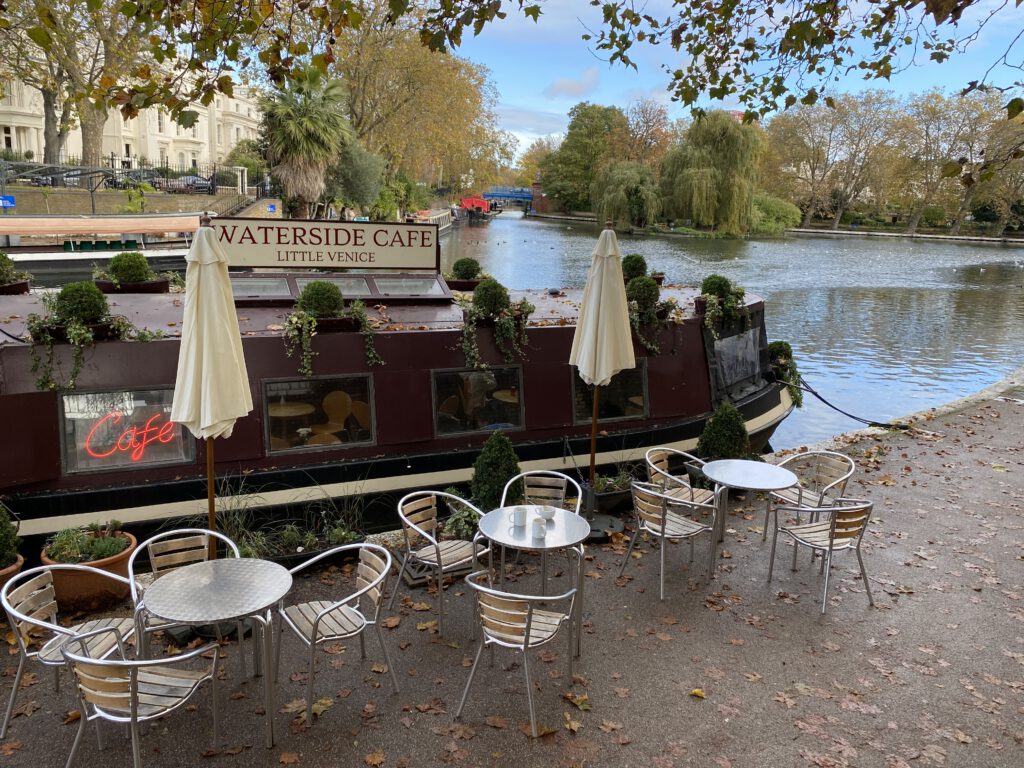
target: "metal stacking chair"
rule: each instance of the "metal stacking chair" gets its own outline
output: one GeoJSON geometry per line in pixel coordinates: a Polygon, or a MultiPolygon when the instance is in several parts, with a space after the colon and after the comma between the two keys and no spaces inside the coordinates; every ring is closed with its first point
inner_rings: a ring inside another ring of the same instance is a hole
{"type": "Polygon", "coordinates": [[[65,662],[60,650],[71,638],[98,629],[112,630],[100,636],[90,637],[85,649],[90,656],[99,659],[116,649],[118,639],[124,640],[132,635],[135,625],[132,618],[108,618],[92,620],[72,626],[61,626],[58,621],[58,609],[54,591],[52,570],[64,570],[108,578],[120,588],[128,587],[128,580],[123,577],[83,565],[67,565],[43,566],[27,570],[11,578],[0,592],[0,598],[16,639],[19,655],[18,664],[0,734],[1,739],[6,735],[27,661],[33,659],[55,670],[55,686],[59,686],[59,673],[65,662]],[[41,645],[36,649],[33,644],[33,636],[38,634],[41,645]]]}
{"type": "MultiPolygon", "coordinates": [[[[356,590],[340,600],[316,600],[279,608],[282,633],[288,626],[309,649],[306,707],[306,725],[312,725],[313,688],[317,645],[342,640],[358,635],[362,659],[366,657],[364,632],[372,626],[381,645],[396,693],[399,689],[395,670],[380,630],[379,615],[386,581],[392,566],[392,555],[382,546],[366,543],[339,546],[318,555],[291,569],[293,575],[326,558],[346,553],[358,554],[359,560],[356,571],[356,590]],[[363,613],[362,602],[365,598],[372,610],[363,613]]],[[[276,650],[275,676],[279,667],[281,643],[279,639],[276,650]]]]}
{"type": "MultiPolygon", "coordinates": [[[[567,652],[569,681],[573,675],[573,660],[575,652],[574,633],[578,628],[574,627],[576,587],[558,596],[538,596],[515,594],[494,589],[491,585],[489,571],[479,571],[466,576],[466,581],[477,594],[477,608],[483,635],[464,692],[454,716],[457,720],[461,715],[484,648],[490,648],[492,666],[494,645],[522,652],[533,738],[538,736],[529,663],[530,651],[554,640],[560,628],[564,625],[568,628],[568,641],[567,652]],[[564,611],[551,609],[559,603],[568,604],[564,611]]],[[[570,550],[580,556],[580,549],[570,550]]]]}
{"type": "Polygon", "coordinates": [[[217,643],[212,643],[176,656],[155,660],[127,660],[119,634],[113,628],[104,628],[74,637],[61,648],[63,658],[75,674],[80,713],[79,727],[67,761],[67,768],[71,766],[80,744],[87,722],[102,720],[130,725],[134,768],[141,767],[139,723],[162,717],[186,704],[203,683],[209,681],[212,689],[213,730],[215,743],[220,734],[217,686],[217,643]],[[118,653],[116,658],[96,659],[89,651],[98,642],[111,644],[118,653]],[[212,665],[206,670],[186,669],[185,665],[204,654],[212,655],[212,665]]]}
{"type": "Polygon", "coordinates": [[[570,486],[575,494],[575,505],[572,511],[579,515],[582,502],[582,491],[580,485],[570,477],[557,471],[535,470],[517,474],[507,482],[503,490],[500,506],[519,502],[510,495],[519,482],[523,485],[522,503],[553,506],[565,508],[565,502],[570,486]]]}
{"type": "Polygon", "coordinates": [[[849,456],[833,451],[809,451],[789,456],[778,464],[796,474],[799,481],[797,485],[770,493],[766,502],[765,517],[762,541],[766,540],[770,511],[772,503],[812,510],[812,519],[818,509],[832,506],[839,497],[843,496],[849,479],[854,472],[855,464],[849,456]]]}
{"type": "Polygon", "coordinates": [[[664,585],[666,540],[688,538],[690,542],[690,561],[694,556],[694,537],[705,532],[711,533],[707,569],[707,579],[711,577],[714,567],[715,536],[714,536],[718,499],[713,497],[710,502],[700,503],[671,495],[656,485],[634,481],[632,488],[634,509],[637,519],[637,525],[626,553],[619,576],[623,574],[638,536],[643,532],[659,539],[660,561],[659,569],[660,587],[660,599],[664,601],[664,585]],[[703,522],[701,518],[710,514],[710,522],[703,522]]]}
{"type": "Polygon", "coordinates": [[[437,588],[438,628],[439,634],[443,634],[443,578],[445,574],[459,571],[469,566],[476,571],[479,556],[490,553],[490,548],[478,534],[473,541],[436,539],[436,534],[439,526],[438,499],[442,499],[450,506],[455,503],[471,510],[478,518],[482,516],[482,511],[469,502],[453,494],[439,491],[415,491],[403,497],[398,503],[398,514],[402,524],[404,549],[401,566],[396,584],[389,603],[389,611],[393,606],[404,574],[408,569],[414,577],[433,575],[437,588]]]}
{"type": "Polygon", "coordinates": [[[694,455],[680,450],[666,447],[656,447],[648,450],[645,455],[645,461],[649,482],[660,487],[664,493],[674,497],[685,498],[692,502],[707,503],[715,497],[714,490],[693,487],[688,475],[685,471],[681,473],[671,471],[671,467],[682,465],[698,468],[703,466],[706,462],[694,455]]]}
{"type": "MultiPolygon", "coordinates": [[[[157,534],[142,543],[129,558],[128,569],[132,601],[135,607],[139,655],[143,658],[149,657],[149,638],[154,632],[181,625],[154,617],[146,612],[144,591],[137,577],[137,560],[142,553],[146,554],[153,577],[157,578],[171,570],[194,563],[203,562],[209,559],[211,547],[220,541],[224,546],[225,554],[237,558],[241,555],[236,544],[224,534],[211,530],[196,528],[188,528],[169,531],[157,534]]],[[[244,625],[240,620],[237,625],[238,638],[240,647],[244,639],[244,625]]],[[[241,656],[243,676],[245,673],[244,652],[241,656]]]]}
{"type": "Polygon", "coordinates": [[[870,519],[873,503],[865,500],[838,498],[833,506],[818,510],[825,519],[807,523],[779,524],[778,519],[779,512],[795,514],[799,520],[799,514],[811,511],[807,508],[780,506],[774,507],[774,528],[768,577],[768,582],[772,580],[777,537],[779,532],[787,534],[794,540],[793,571],[796,569],[796,552],[799,546],[805,546],[823,555],[822,568],[824,575],[824,584],[821,613],[826,612],[829,574],[833,552],[845,550],[854,550],[857,556],[861,575],[870,605],[874,605],[869,582],[860,550],[861,541],[870,519]]]}

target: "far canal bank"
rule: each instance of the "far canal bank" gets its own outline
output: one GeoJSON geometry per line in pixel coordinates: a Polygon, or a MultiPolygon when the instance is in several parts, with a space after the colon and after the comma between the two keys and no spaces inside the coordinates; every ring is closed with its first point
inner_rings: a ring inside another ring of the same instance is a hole
{"type": "MultiPolygon", "coordinates": [[[[723,274],[767,301],[766,324],[770,340],[783,339],[793,344],[804,377],[824,397],[843,410],[879,423],[948,403],[998,382],[1024,363],[1024,254],[1016,245],[964,242],[950,239],[835,237],[810,231],[797,237],[757,240],[725,240],[653,235],[619,235],[621,251],[643,253],[650,268],[665,271],[669,282],[697,285],[712,271],[723,274]]],[[[463,228],[442,240],[442,265],[445,269],[460,256],[474,256],[497,278],[512,288],[582,287],[600,226],[596,221],[524,219],[519,212],[506,211],[486,227],[463,228]]],[[[778,449],[817,441],[864,426],[808,396],[803,410],[795,412],[780,428],[771,444],[778,449]]]]}

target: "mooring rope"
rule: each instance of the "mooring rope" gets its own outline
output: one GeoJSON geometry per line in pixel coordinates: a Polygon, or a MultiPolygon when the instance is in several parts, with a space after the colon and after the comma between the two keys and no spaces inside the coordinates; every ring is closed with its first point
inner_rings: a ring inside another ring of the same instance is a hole
{"type": "Polygon", "coordinates": [[[911,429],[911,425],[905,423],[881,422],[860,417],[852,414],[840,408],[829,401],[813,388],[802,376],[798,375],[798,383],[780,380],[783,383],[789,386],[794,386],[812,395],[827,406],[840,413],[852,419],[868,426],[886,429],[905,430],[911,429]]]}

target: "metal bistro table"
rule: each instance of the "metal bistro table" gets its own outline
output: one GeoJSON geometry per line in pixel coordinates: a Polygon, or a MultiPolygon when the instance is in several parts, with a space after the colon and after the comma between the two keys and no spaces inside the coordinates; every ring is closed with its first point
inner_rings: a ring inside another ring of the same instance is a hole
{"type": "MultiPolygon", "coordinates": [[[[479,529],[482,535],[497,545],[522,550],[540,552],[542,557],[542,592],[546,592],[547,552],[554,550],[573,547],[585,541],[590,534],[590,523],[579,515],[561,508],[547,507],[554,510],[553,517],[545,522],[546,532],[544,538],[535,538],[532,533],[534,520],[540,517],[538,510],[543,509],[545,505],[518,505],[494,509],[479,519],[479,529]],[[512,523],[512,511],[520,506],[526,510],[525,525],[515,527],[512,523]]],[[[577,598],[575,602],[576,622],[576,654],[579,655],[583,592],[583,558],[580,557],[577,577],[577,598]]]]}
{"type": "Polygon", "coordinates": [[[178,568],[157,579],[145,591],[143,601],[146,610],[153,615],[171,622],[194,625],[215,624],[249,617],[260,624],[262,633],[262,665],[267,726],[267,748],[274,745],[273,643],[274,639],[272,610],[292,587],[292,577],[289,571],[280,565],[269,561],[246,558],[227,558],[202,562],[178,568]]]}
{"type": "MultiPolygon", "coordinates": [[[[798,483],[797,475],[785,468],[759,461],[731,459],[710,461],[701,467],[703,474],[709,479],[727,489],[731,488],[765,492],[788,488],[798,483]]],[[[716,516],[718,529],[716,533],[716,544],[724,539],[725,521],[728,505],[728,489],[720,495],[720,507],[716,516]]]]}

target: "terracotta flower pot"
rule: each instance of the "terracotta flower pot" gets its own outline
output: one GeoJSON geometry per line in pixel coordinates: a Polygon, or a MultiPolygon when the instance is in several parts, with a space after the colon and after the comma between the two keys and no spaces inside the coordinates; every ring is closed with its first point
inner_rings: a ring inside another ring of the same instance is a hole
{"type": "Polygon", "coordinates": [[[21,571],[24,564],[24,557],[19,554],[17,554],[15,563],[3,569],[0,569],[0,590],[10,579],[21,571]]]}
{"type": "MultiPolygon", "coordinates": [[[[53,580],[58,606],[62,611],[95,611],[108,607],[125,599],[129,593],[129,587],[99,576],[57,569],[53,573],[53,580]]],[[[128,577],[128,562],[137,545],[137,540],[132,534],[121,531],[116,535],[128,539],[130,545],[119,554],[100,560],[80,564],[125,577],[128,577]]],[[[45,565],[55,565],[60,563],[49,558],[44,549],[41,555],[41,562],[45,565]]]]}
{"type": "Polygon", "coordinates": [[[17,295],[29,293],[30,284],[30,280],[27,279],[4,284],[0,284],[0,295],[17,295]]]}
{"type": "Polygon", "coordinates": [[[95,285],[105,294],[152,294],[169,292],[170,281],[167,277],[158,279],[140,282],[125,283],[117,284],[109,280],[94,280],[95,285]]]}

